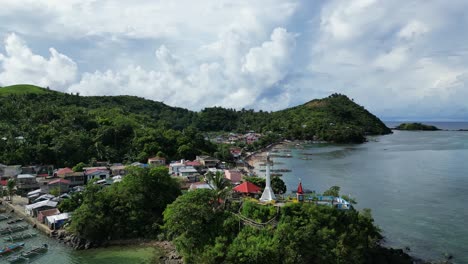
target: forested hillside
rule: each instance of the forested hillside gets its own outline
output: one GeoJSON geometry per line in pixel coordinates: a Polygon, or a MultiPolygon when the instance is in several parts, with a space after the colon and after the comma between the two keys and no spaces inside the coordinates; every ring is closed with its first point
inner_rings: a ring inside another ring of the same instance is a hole
{"type": "Polygon", "coordinates": [[[300,106],[272,113],[262,111],[225,109],[219,107],[207,108],[197,113],[186,109],[168,106],[162,103],[131,96],[104,96],[86,97],[60,93],[37,87],[23,86],[0,88],[0,163],[15,164],[41,163],[72,167],[75,163],[102,160],[114,162],[131,161],[143,161],[149,156],[160,154],[170,159],[193,158],[198,154],[213,154],[217,147],[204,139],[204,132],[220,131],[245,132],[252,130],[262,133],[272,132],[288,139],[319,139],[338,142],[363,142],[365,134],[384,134],[392,132],[380,120],[345,96],[336,94],[324,99],[315,100],[300,106]]]}

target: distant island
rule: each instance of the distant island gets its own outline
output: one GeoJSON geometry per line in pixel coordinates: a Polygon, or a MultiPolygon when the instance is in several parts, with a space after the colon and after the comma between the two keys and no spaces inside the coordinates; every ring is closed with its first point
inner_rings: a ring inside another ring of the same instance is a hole
{"type": "Polygon", "coordinates": [[[398,126],[394,128],[397,130],[418,131],[434,131],[441,130],[435,126],[431,125],[428,125],[420,123],[403,123],[398,126]]]}

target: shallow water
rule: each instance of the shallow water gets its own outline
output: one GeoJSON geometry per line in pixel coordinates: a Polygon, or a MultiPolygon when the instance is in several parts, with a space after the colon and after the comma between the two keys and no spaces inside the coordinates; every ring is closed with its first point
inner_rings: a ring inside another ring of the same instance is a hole
{"type": "Polygon", "coordinates": [[[311,144],[302,149],[293,147],[292,151],[293,159],[274,159],[285,163],[274,168],[292,168],[292,173],[284,173],[283,179],[288,187],[288,192],[296,188],[301,177],[304,188],[321,192],[334,185],[340,186],[343,194],[349,194],[358,201],[357,209],[371,208],[376,222],[382,229],[388,245],[401,248],[409,247],[412,255],[426,259],[442,259],[446,253],[454,256],[455,263],[468,263],[468,228],[466,224],[468,220],[468,132],[447,131],[419,132],[395,131],[395,134],[370,138],[370,142],[358,145],[311,144]]]}

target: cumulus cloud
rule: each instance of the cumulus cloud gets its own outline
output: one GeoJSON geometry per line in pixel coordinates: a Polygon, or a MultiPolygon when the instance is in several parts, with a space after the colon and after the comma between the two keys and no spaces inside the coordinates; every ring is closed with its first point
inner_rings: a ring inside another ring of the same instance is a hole
{"type": "Polygon", "coordinates": [[[237,44],[239,40],[230,36],[210,45],[212,46],[221,45],[232,47],[228,53],[233,53],[237,56],[231,56],[225,53],[223,49],[217,49],[220,53],[216,56],[224,60],[208,60],[192,66],[187,62],[172,53],[166,46],[162,45],[155,53],[155,68],[159,70],[146,70],[138,66],[130,66],[122,70],[90,73],[85,73],[80,82],[71,86],[67,91],[74,92],[79,92],[84,95],[109,94],[129,94],[142,96],[171,104],[197,109],[203,106],[221,105],[234,108],[251,107],[255,105],[256,100],[261,100],[260,96],[283,80],[289,72],[289,66],[291,62],[291,55],[295,48],[295,35],[282,28],[275,28],[271,34],[270,39],[257,46],[245,49],[237,44]]]}
{"type": "Polygon", "coordinates": [[[12,44],[5,43],[5,52],[0,51],[0,84],[15,82],[31,82],[85,95],[106,95],[129,94],[161,101],[173,105],[196,109],[216,105],[239,108],[246,107],[268,110],[284,108],[335,92],[345,93],[381,117],[420,116],[429,115],[433,118],[451,115],[468,119],[468,109],[462,105],[468,70],[465,28],[468,24],[465,12],[468,2],[463,0],[406,1],[348,0],[305,1],[301,0],[264,0],[254,1],[240,0],[200,1],[178,0],[162,2],[147,1],[75,0],[66,1],[4,0],[0,12],[0,35],[10,39],[10,32],[16,32],[28,40],[28,45],[18,39],[12,44]],[[54,45],[48,56],[37,52],[54,45]]]}
{"type": "Polygon", "coordinates": [[[7,85],[22,83],[33,83],[44,87],[49,85],[57,90],[74,81],[77,73],[77,65],[73,60],[57,51],[53,48],[49,48],[50,57],[46,58],[33,53],[20,37],[15,34],[10,34],[5,39],[4,43],[6,54],[0,54],[0,65],[2,70],[0,72],[0,85],[6,86],[7,85]]]}

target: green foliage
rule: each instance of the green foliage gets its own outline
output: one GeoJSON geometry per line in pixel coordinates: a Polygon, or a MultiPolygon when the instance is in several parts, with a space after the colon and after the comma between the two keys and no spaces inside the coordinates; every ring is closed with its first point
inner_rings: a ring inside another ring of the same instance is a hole
{"type": "Polygon", "coordinates": [[[9,197],[10,201],[11,199],[11,198],[14,194],[15,193],[16,181],[14,179],[10,178],[7,182],[7,189],[9,197]]]}
{"type": "Polygon", "coordinates": [[[333,186],[331,187],[322,194],[325,196],[330,196],[339,197],[340,187],[338,186],[333,186]]]}
{"type": "Polygon", "coordinates": [[[285,194],[287,190],[286,184],[284,182],[280,177],[276,176],[271,178],[271,186],[275,194],[285,194]]]}
{"type": "Polygon", "coordinates": [[[227,146],[220,146],[217,150],[215,145],[204,139],[203,132],[224,131],[245,133],[252,130],[265,134],[260,140],[246,147],[247,151],[260,148],[282,139],[318,139],[342,143],[363,142],[366,134],[385,134],[391,132],[379,119],[345,96],[336,94],[324,99],[314,100],[303,105],[271,113],[262,111],[225,109],[218,107],[205,109],[198,113],[181,108],[171,107],[161,103],[130,96],[98,97],[84,97],[38,89],[47,93],[29,92],[24,94],[12,93],[0,97],[0,135],[8,140],[0,140],[0,162],[8,164],[51,164],[71,167],[80,162],[91,163],[92,159],[111,162],[144,161],[149,157],[161,152],[168,160],[191,159],[200,154],[214,155],[227,161],[231,159],[227,146]]]}
{"type": "Polygon", "coordinates": [[[154,238],[160,230],[158,225],[162,223],[162,214],[167,205],[176,199],[180,192],[177,181],[170,177],[165,167],[158,167],[150,169],[143,169],[135,167],[123,178],[122,182],[114,184],[109,187],[102,187],[91,182],[87,186],[83,194],[83,202],[73,214],[73,220],[71,226],[71,230],[82,237],[95,240],[147,237],[154,238]]]}
{"type": "Polygon", "coordinates": [[[169,238],[173,240],[179,252],[184,256],[184,260],[188,263],[348,263],[375,263],[379,249],[378,243],[381,238],[380,231],[374,224],[369,210],[359,212],[354,210],[344,211],[329,207],[306,203],[291,203],[279,208],[273,206],[263,205],[248,201],[244,201],[241,212],[243,216],[258,222],[265,222],[275,216],[280,209],[277,219],[278,223],[276,227],[268,226],[262,229],[258,229],[239,223],[239,219],[233,216],[232,212],[236,212],[235,207],[227,208],[224,212],[217,210],[213,207],[215,194],[213,190],[198,190],[181,195],[173,204],[169,205],[164,213],[165,229],[169,238]]]}
{"type": "Polygon", "coordinates": [[[53,188],[49,190],[49,194],[50,194],[57,197],[58,196],[59,196],[61,192],[59,187],[54,187],[56,188],[53,188]]]}
{"type": "Polygon", "coordinates": [[[55,92],[37,86],[25,84],[20,84],[18,85],[14,85],[10,86],[0,87],[0,96],[16,95],[27,94],[44,94],[53,93],[55,92]]]}
{"type": "Polygon", "coordinates": [[[77,164],[71,169],[75,172],[82,172],[87,165],[85,163],[81,162],[77,164]]]}
{"type": "Polygon", "coordinates": [[[420,123],[403,123],[398,126],[394,129],[401,130],[420,131],[432,131],[441,130],[435,126],[431,125],[428,125],[420,123]]]}
{"type": "Polygon", "coordinates": [[[79,192],[75,192],[77,193],[72,193],[70,198],[66,199],[63,200],[59,203],[58,208],[61,212],[72,212],[79,208],[83,201],[83,193],[79,192]]]}

